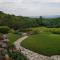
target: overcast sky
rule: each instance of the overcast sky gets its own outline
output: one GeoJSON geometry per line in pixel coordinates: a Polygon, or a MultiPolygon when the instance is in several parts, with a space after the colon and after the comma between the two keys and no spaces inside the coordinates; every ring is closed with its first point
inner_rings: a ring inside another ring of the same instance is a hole
{"type": "Polygon", "coordinates": [[[39,16],[44,15],[42,16],[47,15],[60,15],[60,0],[0,0],[0,11],[4,11],[4,12],[17,15],[28,16],[39,16]]]}

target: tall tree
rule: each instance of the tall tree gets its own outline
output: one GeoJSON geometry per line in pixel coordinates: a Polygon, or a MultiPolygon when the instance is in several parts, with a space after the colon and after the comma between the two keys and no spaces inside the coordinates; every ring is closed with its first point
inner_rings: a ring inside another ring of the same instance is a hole
{"type": "Polygon", "coordinates": [[[43,24],[43,20],[42,22],[43,19],[41,15],[40,17],[40,21],[41,27],[43,24]]]}

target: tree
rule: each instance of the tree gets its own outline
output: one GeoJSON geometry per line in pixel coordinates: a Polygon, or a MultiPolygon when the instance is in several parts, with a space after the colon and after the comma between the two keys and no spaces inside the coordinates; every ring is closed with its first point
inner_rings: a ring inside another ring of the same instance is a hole
{"type": "Polygon", "coordinates": [[[41,15],[40,17],[40,21],[41,27],[43,24],[43,20],[42,22],[43,19],[41,15]]]}

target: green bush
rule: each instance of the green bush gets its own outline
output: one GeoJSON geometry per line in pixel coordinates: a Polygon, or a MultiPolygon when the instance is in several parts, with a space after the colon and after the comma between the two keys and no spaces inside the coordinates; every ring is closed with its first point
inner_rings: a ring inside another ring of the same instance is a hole
{"type": "Polygon", "coordinates": [[[32,30],[32,34],[35,35],[35,34],[39,34],[39,30],[35,29],[36,30],[32,30]]]}
{"type": "Polygon", "coordinates": [[[14,29],[10,29],[9,33],[10,32],[11,33],[15,33],[15,30],[14,29]]]}
{"type": "Polygon", "coordinates": [[[10,28],[6,26],[0,26],[0,33],[4,33],[5,34],[9,32],[10,28]]]}
{"type": "Polygon", "coordinates": [[[21,31],[19,32],[28,32],[32,30],[31,28],[24,28],[19,30],[21,31]]]}
{"type": "Polygon", "coordinates": [[[31,29],[34,31],[34,30],[38,30],[40,33],[43,32],[56,34],[60,34],[60,28],[52,28],[42,27],[39,27],[31,29]]]}
{"type": "Polygon", "coordinates": [[[54,34],[60,34],[60,28],[50,28],[50,30],[49,31],[54,34]]]}
{"type": "Polygon", "coordinates": [[[14,44],[12,43],[17,40],[17,39],[21,37],[21,36],[22,35],[13,33],[9,33],[8,32],[7,37],[9,40],[10,44],[14,44]]]}
{"type": "Polygon", "coordinates": [[[26,60],[28,59],[24,56],[22,56],[24,55],[18,52],[12,52],[8,51],[8,55],[11,57],[15,60],[26,60]]]}

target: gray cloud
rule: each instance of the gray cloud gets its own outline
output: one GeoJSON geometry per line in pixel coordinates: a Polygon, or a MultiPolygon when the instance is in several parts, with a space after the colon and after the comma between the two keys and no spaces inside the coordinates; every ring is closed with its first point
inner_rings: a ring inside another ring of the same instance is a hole
{"type": "Polygon", "coordinates": [[[23,15],[23,16],[58,15],[60,14],[60,4],[58,2],[57,3],[55,2],[53,3],[52,1],[49,0],[50,2],[48,2],[48,0],[0,0],[0,10],[11,14],[15,14],[15,15],[23,15]],[[51,2],[52,2],[52,3],[51,2]]]}
{"type": "Polygon", "coordinates": [[[60,0],[48,0],[49,3],[60,3],[60,0]]]}

